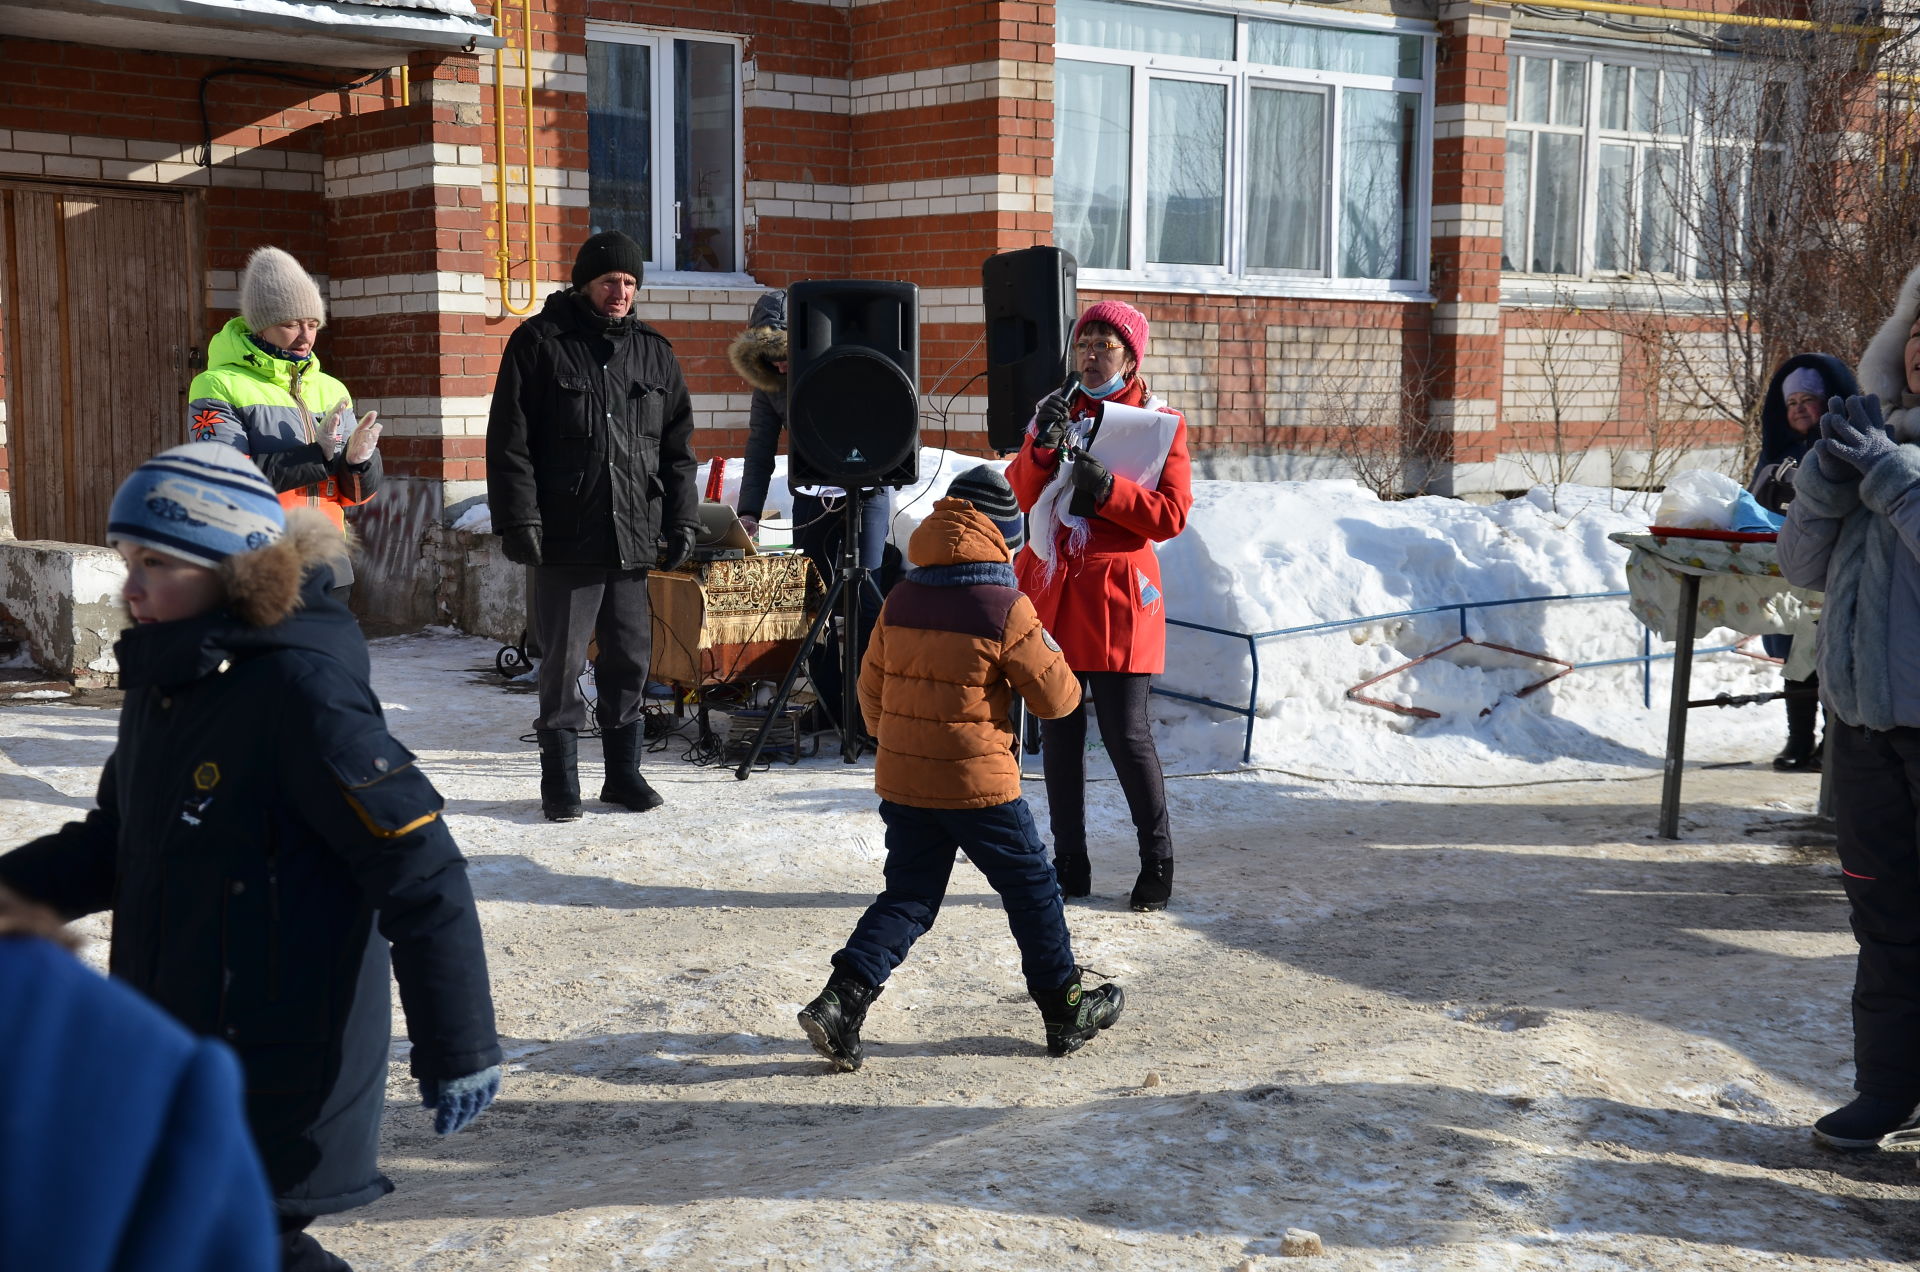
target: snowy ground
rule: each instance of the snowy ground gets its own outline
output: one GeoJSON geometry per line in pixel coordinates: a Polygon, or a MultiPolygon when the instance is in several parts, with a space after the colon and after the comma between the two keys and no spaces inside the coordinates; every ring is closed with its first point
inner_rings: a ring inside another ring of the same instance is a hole
{"type": "MultiPolygon", "coordinates": [[[[1813,1148],[1805,1125],[1849,1092],[1846,999],[1852,958],[1836,864],[1809,821],[1817,781],[1767,769],[1782,728],[1779,706],[1696,714],[1682,842],[1654,839],[1663,710],[1641,707],[1638,680],[1588,672],[1523,701],[1501,696],[1503,668],[1449,670],[1419,692],[1493,705],[1417,725],[1338,695],[1387,657],[1375,632],[1266,669],[1255,769],[1237,771],[1239,721],[1170,705],[1163,720],[1179,868],[1174,909],[1155,916],[1126,911],[1132,836],[1114,783],[1092,784],[1096,896],[1068,909],[1079,960],[1126,986],[1126,1017],[1076,1057],[1050,1061],[997,906],[972,868],[960,866],[946,911],[872,1011],[864,1070],[829,1074],[792,1022],[877,884],[882,841],[866,762],[848,767],[831,754],[750,778],[681,762],[679,742],[646,765],[669,804],[647,816],[590,807],[584,821],[553,827],[537,814],[530,694],[493,676],[491,644],[439,633],[376,642],[376,683],[396,731],[435,776],[480,896],[510,1073],[504,1098],[468,1133],[437,1141],[415,1104],[398,1047],[383,1160],[399,1192],[316,1230],[358,1269],[1228,1269],[1277,1266],[1286,1228],[1318,1231],[1331,1269],[1896,1269],[1920,1254],[1920,1180],[1913,1155],[1842,1156],[1813,1148]]],[[[36,700],[0,706],[0,819],[12,841],[47,830],[86,807],[113,730],[111,709],[36,700]]],[[[1416,606],[1460,571],[1394,564],[1404,606],[1363,577],[1322,603],[1350,614],[1416,606]]],[[[1448,534],[1477,571],[1512,541],[1545,545],[1514,504],[1448,534]]],[[[1449,510],[1395,526],[1396,504],[1344,529],[1348,551],[1396,538],[1418,558],[1449,510]]],[[[1545,636],[1595,642],[1629,631],[1614,601],[1545,636]]],[[[1760,685],[1770,673],[1728,656],[1700,668],[1700,687],[1760,685]]],[[[1557,569],[1574,581],[1607,551],[1585,535],[1557,569]]],[[[1317,613],[1313,578],[1294,572],[1301,609],[1317,613]]],[[[1251,573],[1232,585],[1258,600],[1263,584],[1251,573]]]]}

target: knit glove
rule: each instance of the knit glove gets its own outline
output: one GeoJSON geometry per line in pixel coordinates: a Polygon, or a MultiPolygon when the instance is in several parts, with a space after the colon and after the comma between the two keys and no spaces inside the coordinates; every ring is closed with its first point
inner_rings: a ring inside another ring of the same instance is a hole
{"type": "Polygon", "coordinates": [[[1037,424],[1034,445],[1036,449],[1057,449],[1063,441],[1072,415],[1064,392],[1057,390],[1043,399],[1036,411],[1037,424]]]}
{"type": "Polygon", "coordinates": [[[679,526],[662,539],[660,551],[659,568],[666,571],[674,571],[685,565],[692,555],[698,536],[698,526],[679,526]]]}
{"type": "Polygon", "coordinates": [[[1102,463],[1087,452],[1078,452],[1071,466],[1069,475],[1074,491],[1068,510],[1073,516],[1089,517],[1103,505],[1112,492],[1114,478],[1102,463]]]}
{"type": "Polygon", "coordinates": [[[427,1079],[419,1082],[422,1107],[435,1109],[434,1128],[436,1134],[444,1136],[457,1132],[471,1123],[494,1101],[501,1089],[502,1072],[498,1065],[458,1078],[444,1081],[427,1079]]]}
{"type": "Polygon", "coordinates": [[[524,525],[506,528],[502,532],[503,550],[509,561],[525,566],[539,566],[542,562],[542,528],[537,525],[524,525]]]}
{"type": "Polygon", "coordinates": [[[1820,422],[1822,439],[1815,447],[1823,473],[1830,481],[1846,481],[1864,477],[1871,468],[1895,450],[1895,444],[1887,433],[1877,394],[1848,397],[1844,403],[1837,396],[1829,400],[1829,409],[1820,422]]]}

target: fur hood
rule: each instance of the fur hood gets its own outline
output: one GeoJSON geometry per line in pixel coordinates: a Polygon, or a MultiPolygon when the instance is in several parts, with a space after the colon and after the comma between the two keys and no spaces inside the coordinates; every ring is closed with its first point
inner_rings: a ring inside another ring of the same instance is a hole
{"type": "Polygon", "coordinates": [[[1920,311],[1920,268],[1916,268],[1903,282],[1893,312],[1870,342],[1860,360],[1858,377],[1862,390],[1879,396],[1896,440],[1903,443],[1920,442],[1920,411],[1900,411],[1907,384],[1903,356],[1908,333],[1920,311]]]}
{"type": "Polygon", "coordinates": [[[303,576],[314,567],[330,567],[352,551],[352,545],[324,514],[313,508],[297,507],[286,512],[286,532],[280,540],[264,548],[227,557],[217,570],[225,589],[228,609],[247,627],[269,628],[285,620],[299,607],[303,576]]]}
{"type": "Polygon", "coordinates": [[[728,351],[729,360],[738,374],[756,389],[778,396],[786,393],[786,377],[774,364],[788,359],[788,347],[786,297],[784,291],[769,291],[758,298],[751,312],[748,327],[731,342],[728,351]]]}

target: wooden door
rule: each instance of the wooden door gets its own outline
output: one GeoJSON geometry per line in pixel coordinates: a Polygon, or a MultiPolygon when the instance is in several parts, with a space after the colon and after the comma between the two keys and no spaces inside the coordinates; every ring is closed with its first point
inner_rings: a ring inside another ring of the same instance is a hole
{"type": "Polygon", "coordinates": [[[189,191],[77,186],[0,181],[0,336],[5,342],[8,453],[16,538],[104,544],[109,503],[126,474],[155,452],[188,440],[186,406],[203,326],[204,281],[198,201],[189,191]]]}

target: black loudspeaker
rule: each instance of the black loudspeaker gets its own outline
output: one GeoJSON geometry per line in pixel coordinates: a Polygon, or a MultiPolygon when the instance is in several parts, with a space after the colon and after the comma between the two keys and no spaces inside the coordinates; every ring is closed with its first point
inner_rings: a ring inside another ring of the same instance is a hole
{"type": "Polygon", "coordinates": [[[987,426],[990,445],[999,452],[1017,451],[1037,401],[1061,385],[1070,365],[1067,346],[1077,311],[1077,262],[1070,253],[1053,246],[1036,246],[995,255],[983,262],[982,273],[986,334],[988,399],[987,426]]]}
{"type": "Polygon", "coordinates": [[[831,485],[846,488],[910,485],[918,479],[919,431],[917,287],[912,283],[870,280],[811,280],[793,284],[788,291],[788,354],[789,485],[831,485]]]}

